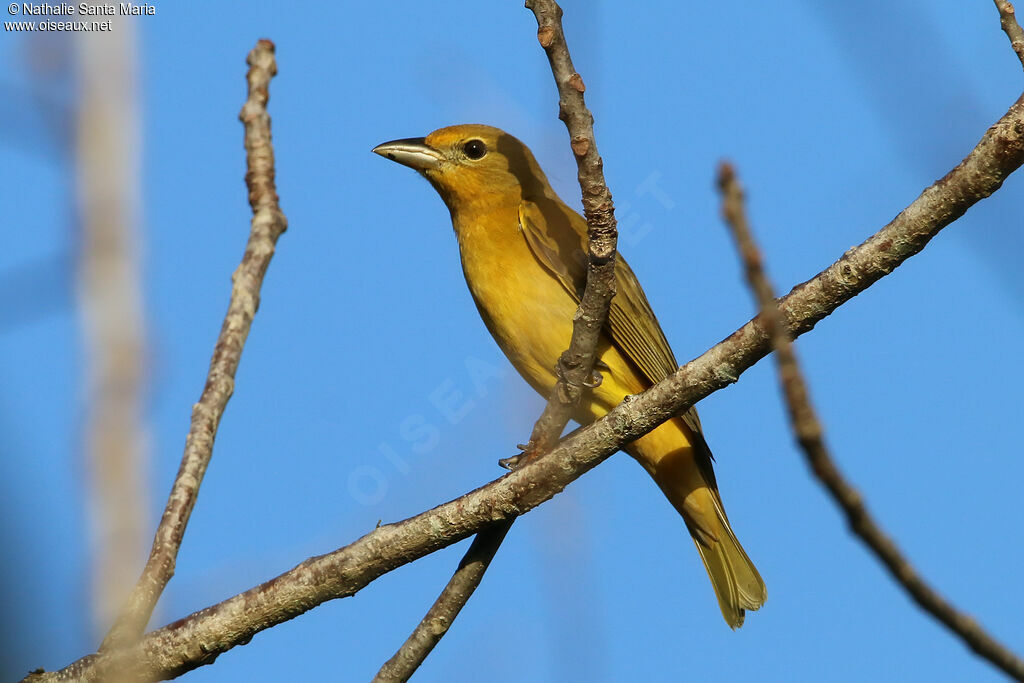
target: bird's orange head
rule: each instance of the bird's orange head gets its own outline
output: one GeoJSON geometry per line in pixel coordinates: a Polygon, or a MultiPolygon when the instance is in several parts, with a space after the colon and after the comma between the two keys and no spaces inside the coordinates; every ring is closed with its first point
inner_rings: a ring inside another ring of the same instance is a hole
{"type": "Polygon", "coordinates": [[[409,138],[384,143],[374,148],[373,152],[416,170],[433,185],[453,213],[477,205],[492,205],[499,202],[538,198],[552,192],[546,178],[529,149],[516,138],[497,128],[476,124],[464,124],[438,129],[424,138],[409,138]]]}

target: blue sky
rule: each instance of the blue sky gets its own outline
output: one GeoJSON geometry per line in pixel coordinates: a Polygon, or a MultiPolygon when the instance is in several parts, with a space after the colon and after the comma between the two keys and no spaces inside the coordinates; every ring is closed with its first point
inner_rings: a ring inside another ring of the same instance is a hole
{"type": "MultiPolygon", "coordinates": [[[[496,462],[525,440],[543,402],[515,374],[486,332],[465,289],[447,211],[427,182],[368,151],[380,142],[467,121],[498,125],[530,145],[562,197],[578,207],[576,172],[532,15],[518,3],[180,3],[163,2],[138,22],[143,126],[142,169],[151,521],[155,523],[180,459],[191,406],[199,394],[249,225],[239,109],[244,97],[245,54],[260,36],[276,41],[279,69],[270,98],[281,204],[290,221],[266,280],[261,304],[174,576],[153,622],[157,626],[233,595],[385,523],[405,518],[499,476],[496,462]],[[437,430],[427,445],[405,438],[416,420],[437,430]],[[465,409],[452,421],[438,405],[455,391],[465,409]]],[[[577,69],[582,73],[622,231],[620,242],[681,362],[697,355],[747,320],[754,310],[718,211],[712,176],[718,159],[732,159],[748,191],[750,215],[778,290],[787,291],[869,236],[960,160],[1021,92],[1021,71],[990,2],[818,3],[791,0],[775,3],[565,3],[565,26],[577,69]]],[[[914,607],[851,536],[793,447],[769,361],[699,404],[730,520],[767,582],[769,602],[736,633],[726,628],[684,525],[639,466],[620,453],[515,525],[477,594],[417,675],[418,681],[816,680],[999,680],[995,672],[914,607]]],[[[1024,470],[1019,434],[1024,285],[1019,265],[1024,178],[1017,175],[905,265],[818,325],[797,346],[836,458],[916,566],[935,586],[1013,648],[1024,650],[1018,618],[1024,598],[1016,588],[1024,547],[1016,502],[1024,470]]],[[[68,147],[43,117],[25,64],[34,44],[27,33],[0,36],[0,86],[11,95],[0,109],[0,177],[8,226],[0,261],[0,484],[7,550],[3,557],[10,650],[0,670],[10,680],[35,667],[58,668],[97,646],[89,615],[89,548],[82,448],[83,352],[74,294],[75,207],[68,147]]],[[[186,680],[367,680],[406,637],[454,569],[469,541],[387,575],[352,598],[336,601],[259,635],[186,680]]],[[[45,90],[67,98],[61,81],[45,90]]]]}

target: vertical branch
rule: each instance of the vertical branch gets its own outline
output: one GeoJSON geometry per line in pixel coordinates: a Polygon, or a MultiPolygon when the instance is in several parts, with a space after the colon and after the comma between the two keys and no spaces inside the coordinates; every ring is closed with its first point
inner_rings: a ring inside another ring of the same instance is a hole
{"type": "MultiPolygon", "coordinates": [[[[535,423],[523,454],[501,462],[511,470],[551,450],[561,435],[592,376],[598,341],[615,289],[614,273],[617,235],[612,198],[603,174],[603,163],[598,152],[593,129],[593,116],[585,104],[583,79],[573,66],[561,22],[562,10],[554,0],[528,0],[525,6],[534,13],[538,26],[538,40],[546,52],[559,95],[559,117],[566,125],[577,166],[584,210],[588,225],[588,269],[585,290],[574,319],[570,345],[559,359],[557,368],[558,380],[541,415],[535,423]]],[[[421,622],[392,658],[385,663],[373,680],[380,682],[408,680],[443,636],[480,583],[487,568],[514,522],[514,518],[502,521],[478,534],[453,576],[421,622]]]]}
{"type": "Polygon", "coordinates": [[[134,587],[126,607],[104,641],[101,650],[107,650],[135,639],[142,633],[164,588],[174,572],[177,554],[204,475],[212,455],[213,443],[220,420],[234,387],[234,378],[253,319],[259,304],[259,291],[278,239],[288,225],[279,207],[274,178],[274,161],[269,116],[266,109],[270,79],[276,74],[274,46],[270,40],[260,40],[248,56],[248,98],[241,111],[247,160],[246,181],[253,213],[250,235],[240,264],[232,276],[232,291],[227,313],[215,346],[206,383],[199,400],[193,407],[190,427],[181,464],[153,542],[153,546],[142,575],[134,587]]]}
{"type": "Polygon", "coordinates": [[[584,101],[585,84],[574,68],[561,24],[562,10],[554,0],[528,0],[525,6],[534,13],[538,26],[537,37],[548,58],[559,94],[559,117],[566,125],[576,161],[584,211],[588,226],[588,269],[586,287],[573,323],[572,339],[568,350],[558,360],[559,381],[553,390],[544,411],[534,427],[527,448],[527,460],[549,450],[554,445],[579,401],[582,389],[591,379],[598,340],[615,290],[614,274],[617,234],[612,197],[603,175],[603,162],[598,152],[593,129],[593,116],[584,101]]]}
{"type": "Polygon", "coordinates": [[[1010,40],[1011,46],[1024,67],[1024,32],[1015,17],[1015,9],[1012,3],[1007,0],[994,0],[996,6],[1000,15],[1000,21],[1002,29],[1010,40]]]}
{"type": "Polygon", "coordinates": [[[846,481],[825,445],[822,426],[810,401],[809,394],[787,331],[782,323],[772,287],[764,271],[761,255],[749,228],[745,213],[743,195],[733,169],[728,163],[721,163],[718,182],[723,198],[723,215],[732,233],[742,260],[747,280],[760,306],[760,315],[776,356],[780,380],[792,427],[812,471],[842,511],[850,528],[883,564],[897,583],[926,611],[942,623],[976,653],[1015,679],[1024,681],[1024,662],[992,637],[972,618],[959,610],[923,580],[893,541],[876,523],[856,489],[846,481]]]}
{"type": "Polygon", "coordinates": [[[81,98],[76,113],[76,175],[81,225],[78,290],[86,349],[85,436],[92,532],[94,625],[99,629],[109,628],[138,570],[145,545],[146,511],[146,465],[143,421],[144,333],[139,261],[139,152],[141,144],[137,90],[134,20],[121,20],[116,31],[101,34],[81,33],[77,38],[81,98]]]}

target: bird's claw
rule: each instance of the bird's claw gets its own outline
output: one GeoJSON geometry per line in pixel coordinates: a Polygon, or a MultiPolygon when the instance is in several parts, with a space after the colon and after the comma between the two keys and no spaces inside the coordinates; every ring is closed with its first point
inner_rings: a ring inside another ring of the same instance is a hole
{"type": "Polygon", "coordinates": [[[589,380],[585,380],[581,382],[574,381],[568,378],[561,362],[556,365],[556,373],[558,380],[568,386],[577,388],[582,387],[593,389],[599,387],[603,381],[603,376],[596,368],[592,369],[589,380]]]}
{"type": "Polygon", "coordinates": [[[510,471],[514,471],[518,466],[525,455],[523,452],[518,454],[504,459],[499,459],[498,464],[503,468],[510,471]]]}
{"type": "Polygon", "coordinates": [[[513,471],[525,463],[529,456],[535,449],[532,442],[525,444],[516,444],[521,451],[520,453],[510,457],[498,460],[498,465],[509,471],[513,471]]]}

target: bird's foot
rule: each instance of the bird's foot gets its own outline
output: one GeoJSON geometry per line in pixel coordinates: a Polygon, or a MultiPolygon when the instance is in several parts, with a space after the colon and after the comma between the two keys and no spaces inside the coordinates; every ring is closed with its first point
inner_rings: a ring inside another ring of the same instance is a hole
{"type": "Polygon", "coordinates": [[[524,458],[525,454],[520,452],[519,454],[503,459],[499,459],[498,464],[503,468],[510,471],[514,471],[519,465],[524,458]]]}
{"type": "Polygon", "coordinates": [[[514,456],[498,460],[498,465],[507,470],[513,471],[525,463],[534,452],[535,448],[532,442],[525,444],[517,444],[517,447],[522,451],[514,456]]]}
{"type": "Polygon", "coordinates": [[[556,376],[560,383],[568,387],[593,389],[599,387],[603,381],[603,376],[598,368],[599,363],[592,369],[588,380],[576,381],[567,377],[567,372],[562,362],[555,365],[556,376]]]}

